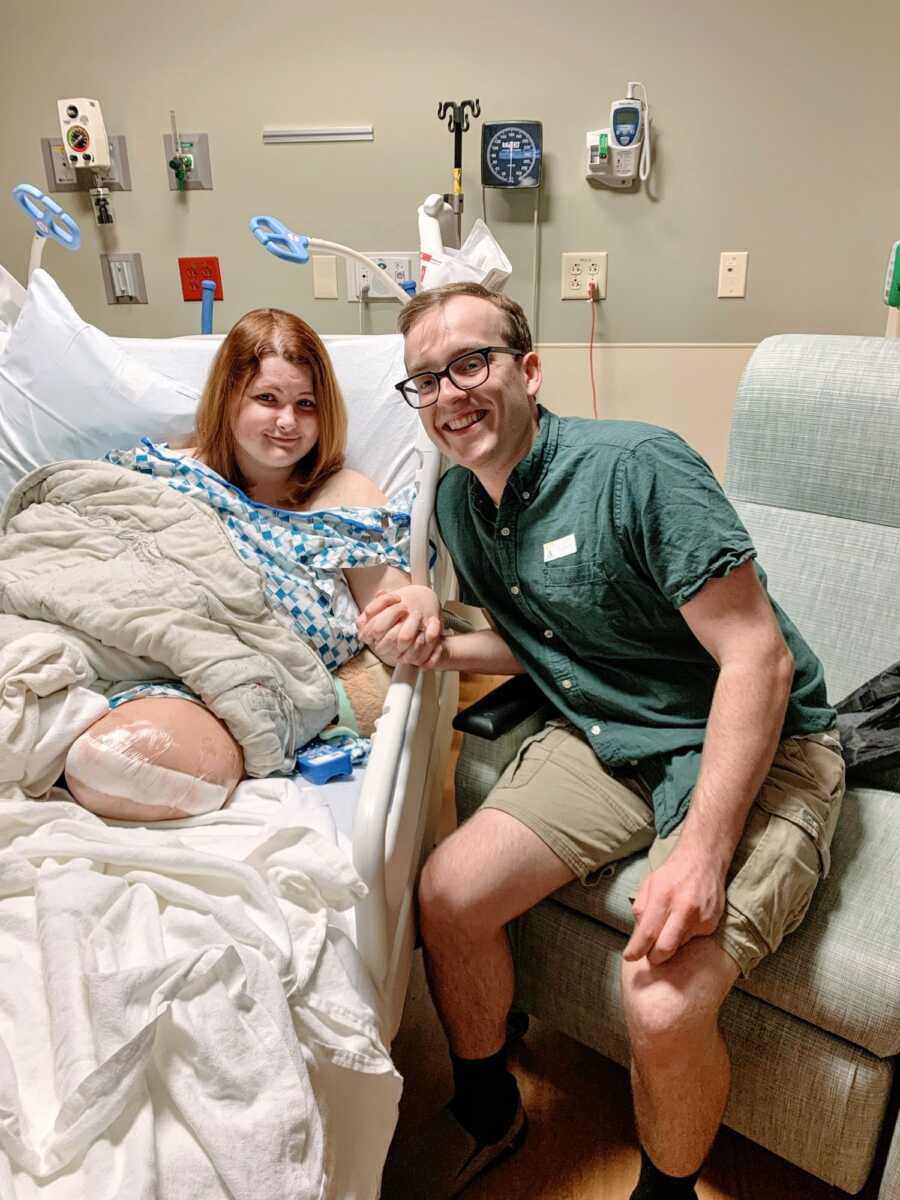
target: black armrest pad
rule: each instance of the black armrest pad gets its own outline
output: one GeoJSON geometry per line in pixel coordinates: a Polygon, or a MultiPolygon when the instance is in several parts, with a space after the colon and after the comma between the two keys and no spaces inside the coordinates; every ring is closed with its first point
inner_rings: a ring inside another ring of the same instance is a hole
{"type": "Polygon", "coordinates": [[[529,676],[518,674],[458,714],[453,722],[453,728],[467,734],[473,734],[492,741],[503,735],[547,703],[546,698],[529,676]]]}

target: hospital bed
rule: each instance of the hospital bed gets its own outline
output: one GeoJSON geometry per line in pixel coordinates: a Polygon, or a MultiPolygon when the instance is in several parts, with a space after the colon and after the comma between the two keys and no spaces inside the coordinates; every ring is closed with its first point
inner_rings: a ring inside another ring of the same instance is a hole
{"type": "MultiPolygon", "coordinates": [[[[0,493],[4,498],[13,482],[42,462],[68,458],[96,458],[113,446],[130,446],[144,436],[157,440],[189,431],[197,397],[221,338],[215,336],[168,339],[113,339],[81,321],[50,276],[38,269],[31,278],[27,293],[0,267],[0,493]]],[[[321,785],[318,795],[367,890],[341,928],[350,935],[365,969],[361,991],[377,1013],[380,1037],[388,1047],[400,1022],[413,952],[413,891],[420,860],[435,838],[457,698],[456,675],[395,669],[367,764],[350,778],[321,785]]],[[[442,461],[421,430],[415,413],[397,400],[392,384],[404,374],[400,337],[324,337],[350,413],[347,464],[370,475],[388,496],[415,481],[411,559],[414,579],[431,583],[445,599],[452,585],[452,569],[431,531],[431,512],[442,461]]],[[[350,1172],[339,1193],[326,1187],[321,1196],[377,1196],[377,1169],[364,1180],[350,1172]]],[[[256,1177],[254,1199],[269,1195],[256,1177]]],[[[328,1101],[334,1111],[341,1104],[333,1088],[328,1101]]],[[[354,1130],[343,1141],[347,1145],[362,1132],[354,1130]]],[[[46,1194],[37,1184],[27,1196],[46,1194]]],[[[248,813],[257,801],[251,786],[248,813]]],[[[217,813],[198,820],[214,825],[217,813]]]]}

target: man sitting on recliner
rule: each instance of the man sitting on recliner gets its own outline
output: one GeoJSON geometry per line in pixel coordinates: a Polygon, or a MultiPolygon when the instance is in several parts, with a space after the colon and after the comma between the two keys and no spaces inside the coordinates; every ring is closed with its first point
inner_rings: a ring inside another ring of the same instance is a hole
{"type": "Polygon", "coordinates": [[[525,1114],[505,1057],[506,1021],[515,988],[506,924],[573,878],[585,880],[604,865],[649,847],[650,871],[633,903],[637,925],[624,953],[622,984],[632,1057],[632,1083],[643,1165],[631,1200],[695,1196],[694,1185],[720,1123],[729,1091],[730,1061],[717,1021],[720,1008],[739,975],[746,975],[801,922],[823,870],[845,787],[843,762],[820,663],[784,612],[770,598],[748,534],[701,457],[669,430],[635,422],[562,419],[536,404],[542,371],[520,306],[477,285],[455,285],[419,294],[400,315],[409,378],[398,385],[437,447],[456,464],[442,479],[435,511],[456,568],[462,601],[485,608],[495,629],[446,637],[432,592],[415,586],[376,597],[360,619],[362,635],[379,656],[434,669],[530,674],[560,715],[524,744],[478,812],[435,849],[422,872],[418,906],[430,989],[450,1044],[456,1096],[421,1138],[417,1155],[389,1158],[382,1196],[451,1197],[525,1138],[525,1114]]]}

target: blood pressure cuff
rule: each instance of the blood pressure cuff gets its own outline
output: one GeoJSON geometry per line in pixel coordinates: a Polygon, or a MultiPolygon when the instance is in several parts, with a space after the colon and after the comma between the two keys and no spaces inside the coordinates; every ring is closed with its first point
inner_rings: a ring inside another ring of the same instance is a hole
{"type": "Polygon", "coordinates": [[[896,786],[896,779],[876,779],[883,772],[889,772],[895,776],[900,772],[900,662],[896,662],[868,681],[835,706],[838,714],[837,721],[847,767],[851,770],[858,769],[868,780],[886,786],[896,786]]]}

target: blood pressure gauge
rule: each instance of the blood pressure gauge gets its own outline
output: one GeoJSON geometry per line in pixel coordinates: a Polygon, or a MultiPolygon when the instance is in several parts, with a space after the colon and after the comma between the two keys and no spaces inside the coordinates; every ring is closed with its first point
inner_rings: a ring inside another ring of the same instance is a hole
{"type": "Polygon", "coordinates": [[[482,128],[481,174],[483,187],[511,189],[540,187],[541,178],[542,148],[542,124],[538,121],[523,121],[513,122],[484,121],[482,128]]]}

